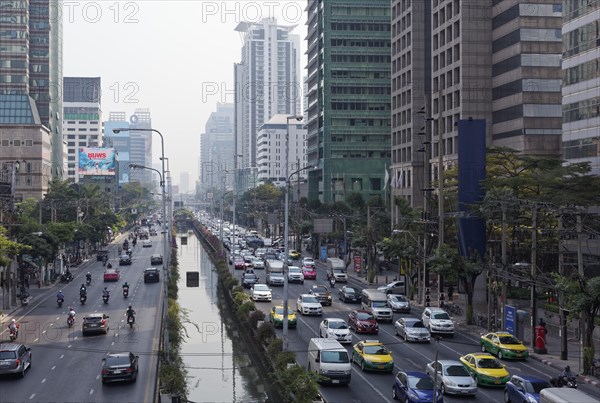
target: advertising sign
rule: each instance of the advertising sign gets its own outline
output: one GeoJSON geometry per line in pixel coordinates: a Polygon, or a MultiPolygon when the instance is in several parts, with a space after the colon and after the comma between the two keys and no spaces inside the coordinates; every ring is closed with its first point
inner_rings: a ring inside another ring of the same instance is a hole
{"type": "Polygon", "coordinates": [[[362,269],[362,256],[355,256],[353,257],[354,267],[354,271],[356,272],[360,272],[362,269]]]}
{"type": "Polygon", "coordinates": [[[93,176],[108,176],[115,175],[116,157],[115,149],[109,148],[89,148],[81,147],[79,150],[78,172],[80,177],[86,175],[93,176]]]}
{"type": "Polygon", "coordinates": [[[327,246],[322,246],[320,250],[320,260],[322,261],[326,261],[327,259],[327,246]]]}
{"type": "Polygon", "coordinates": [[[516,324],[516,310],[514,306],[506,305],[504,311],[504,325],[505,329],[504,330],[509,333],[516,337],[517,336],[515,322],[516,324]]]}

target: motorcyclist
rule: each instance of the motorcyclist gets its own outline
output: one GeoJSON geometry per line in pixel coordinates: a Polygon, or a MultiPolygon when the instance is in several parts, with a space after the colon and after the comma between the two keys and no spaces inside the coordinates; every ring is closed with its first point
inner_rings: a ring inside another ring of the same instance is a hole
{"type": "Polygon", "coordinates": [[[570,366],[566,366],[559,376],[559,379],[565,380],[576,376],[575,375],[570,369],[570,366]]]}
{"type": "Polygon", "coordinates": [[[135,323],[135,312],[133,309],[131,303],[128,307],[127,311],[126,312],[127,320],[128,322],[130,317],[133,318],[133,322],[135,323]]]}
{"type": "Polygon", "coordinates": [[[129,288],[129,285],[126,281],[122,286],[123,291],[125,292],[126,289],[128,293],[129,288]]]}
{"type": "Polygon", "coordinates": [[[90,272],[87,272],[86,276],[86,280],[90,281],[91,283],[91,277],[92,277],[90,272]]]}
{"type": "Polygon", "coordinates": [[[329,279],[331,287],[333,288],[335,285],[335,278],[334,276],[330,276],[330,279],[329,279]]]}
{"type": "Polygon", "coordinates": [[[70,307],[69,309],[67,321],[72,320],[73,322],[75,321],[75,317],[76,313],[73,307],[70,307]]]}
{"type": "Polygon", "coordinates": [[[112,269],[112,267],[113,267],[111,263],[108,263],[107,266],[108,269],[112,269]]]}
{"type": "Polygon", "coordinates": [[[59,290],[59,293],[58,291],[56,298],[57,296],[57,300],[59,300],[64,301],[65,297],[63,292],[61,291],[63,290],[59,290]]]}
{"type": "Polygon", "coordinates": [[[18,332],[19,325],[14,318],[13,318],[9,324],[8,326],[9,332],[15,332],[16,335],[18,332]]]}
{"type": "Polygon", "coordinates": [[[104,288],[102,292],[102,296],[107,298],[109,297],[109,289],[108,291],[107,287],[104,287],[104,288]]]}
{"type": "Polygon", "coordinates": [[[80,293],[80,297],[86,297],[87,291],[86,285],[82,284],[79,291],[80,293]]]}

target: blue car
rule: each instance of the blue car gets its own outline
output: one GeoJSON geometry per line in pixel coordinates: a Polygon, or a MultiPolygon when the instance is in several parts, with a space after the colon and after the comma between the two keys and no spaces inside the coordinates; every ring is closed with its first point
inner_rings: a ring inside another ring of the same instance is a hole
{"type": "Polygon", "coordinates": [[[509,381],[505,384],[504,399],[505,402],[520,403],[524,402],[529,403],[540,403],[540,390],[551,387],[548,381],[534,376],[524,375],[513,375],[509,381]]]}
{"type": "MultiPolygon", "coordinates": [[[[409,403],[433,403],[434,385],[433,380],[427,373],[412,371],[408,371],[406,372],[398,372],[395,378],[393,387],[392,396],[394,400],[400,400],[409,403]]],[[[439,389],[436,391],[436,403],[443,403],[443,395],[439,389]]]]}

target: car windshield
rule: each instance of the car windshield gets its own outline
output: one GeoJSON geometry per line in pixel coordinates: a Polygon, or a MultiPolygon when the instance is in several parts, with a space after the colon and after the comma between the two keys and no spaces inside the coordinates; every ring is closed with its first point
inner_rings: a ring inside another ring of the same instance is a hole
{"type": "Polygon", "coordinates": [[[414,322],[408,322],[408,327],[413,328],[425,328],[424,324],[420,321],[416,321],[414,322]]]}
{"type": "Polygon", "coordinates": [[[95,323],[97,322],[101,322],[102,318],[100,317],[86,317],[88,318],[84,318],[84,321],[89,323],[91,322],[95,323]]]}
{"type": "Polygon", "coordinates": [[[250,273],[246,273],[244,276],[244,279],[247,280],[255,280],[257,278],[255,274],[250,273]]]}
{"type": "Polygon", "coordinates": [[[373,315],[370,314],[365,312],[360,312],[355,316],[360,320],[372,320],[374,319],[373,315]]]}
{"type": "Polygon", "coordinates": [[[383,307],[387,307],[387,301],[372,301],[372,307],[379,308],[383,307]]]}
{"type": "Polygon", "coordinates": [[[409,377],[408,378],[408,384],[409,388],[420,390],[433,390],[433,381],[431,378],[409,377]]]}
{"type": "Polygon", "coordinates": [[[549,388],[550,384],[547,382],[524,382],[525,387],[527,392],[529,393],[538,394],[540,393],[542,389],[549,388]]]}
{"type": "Polygon", "coordinates": [[[314,293],[326,293],[327,291],[328,290],[324,287],[314,287],[313,290],[314,293]]]}
{"type": "Polygon", "coordinates": [[[348,354],[346,351],[322,351],[321,354],[321,362],[324,363],[349,363],[349,359],[348,354]]]}
{"type": "Polygon", "coordinates": [[[269,289],[267,285],[262,284],[258,284],[254,286],[254,290],[257,291],[269,291],[269,289]]]}
{"type": "Polygon", "coordinates": [[[319,302],[315,297],[311,296],[303,296],[302,299],[303,302],[308,303],[319,303],[319,302]]]}
{"type": "Polygon", "coordinates": [[[346,272],[342,269],[334,269],[333,272],[337,274],[342,274],[346,272]]]}
{"type": "Polygon", "coordinates": [[[492,369],[496,369],[503,368],[502,364],[496,359],[494,358],[482,358],[477,361],[477,366],[480,368],[492,369]]]}
{"type": "Polygon", "coordinates": [[[352,288],[345,288],[345,293],[348,294],[356,294],[356,291],[352,288]]]}
{"type": "Polygon", "coordinates": [[[365,346],[363,350],[365,354],[372,355],[387,355],[389,354],[388,350],[384,347],[380,345],[377,345],[373,346],[365,346]]]}
{"type": "Polygon", "coordinates": [[[348,328],[347,324],[343,321],[330,321],[329,324],[329,328],[334,329],[346,329],[348,328]]]}
{"type": "Polygon", "coordinates": [[[442,319],[449,320],[450,318],[448,314],[449,313],[443,312],[439,312],[441,313],[434,313],[433,316],[434,319],[442,319]]]}
{"type": "Polygon", "coordinates": [[[405,302],[407,301],[405,297],[403,296],[397,295],[393,295],[389,297],[391,298],[390,299],[395,302],[405,302]]]}
{"type": "Polygon", "coordinates": [[[128,365],[130,364],[129,357],[127,356],[110,356],[106,358],[106,362],[107,366],[117,366],[128,365]]]}
{"type": "Polygon", "coordinates": [[[300,268],[296,267],[289,267],[289,272],[294,273],[298,273],[300,272],[300,268]]]}
{"type": "Polygon", "coordinates": [[[510,336],[503,336],[499,337],[499,340],[501,344],[506,344],[510,345],[521,344],[520,341],[513,336],[512,335],[510,336]]]}
{"type": "Polygon", "coordinates": [[[15,359],[16,357],[16,355],[15,351],[0,351],[0,360],[8,360],[15,359]]]}
{"type": "MultiPolygon", "coordinates": [[[[281,315],[283,315],[284,311],[283,307],[276,307],[276,314],[281,315]]],[[[295,314],[293,313],[295,312],[291,309],[288,309],[288,316],[295,314]]]]}
{"type": "Polygon", "coordinates": [[[461,365],[452,365],[445,367],[444,372],[445,375],[450,376],[459,376],[457,377],[464,376],[469,376],[469,374],[467,370],[461,365]]]}

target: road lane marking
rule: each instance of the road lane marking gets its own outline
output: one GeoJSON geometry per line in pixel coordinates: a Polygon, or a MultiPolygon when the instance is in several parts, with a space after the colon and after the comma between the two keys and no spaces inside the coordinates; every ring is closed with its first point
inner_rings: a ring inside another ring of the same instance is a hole
{"type": "Polygon", "coordinates": [[[29,400],[31,400],[35,397],[35,393],[33,393],[29,398],[29,400]]]}
{"type": "Polygon", "coordinates": [[[43,329],[42,334],[45,334],[46,332],[46,330],[44,330],[43,329]]]}
{"type": "MultiPolygon", "coordinates": [[[[71,348],[72,346],[73,345],[68,345],[68,348],[71,348]]],[[[61,356],[61,358],[62,358],[62,357],[61,356]]]]}
{"type": "Polygon", "coordinates": [[[35,338],[33,342],[35,343],[36,342],[40,339],[39,338],[35,338]]]}
{"type": "Polygon", "coordinates": [[[111,346],[114,346],[115,343],[113,342],[112,341],[111,346]]]}
{"type": "Polygon", "coordinates": [[[97,375],[96,378],[97,381],[100,377],[100,375],[97,375]]]}
{"type": "Polygon", "coordinates": [[[64,358],[64,354],[59,357],[60,359],[64,358]]]}
{"type": "Polygon", "coordinates": [[[89,393],[89,395],[92,395],[94,393],[94,389],[91,389],[89,393]]]}
{"type": "Polygon", "coordinates": [[[46,382],[47,379],[45,377],[41,382],[42,384],[46,382]]]}
{"type": "Polygon", "coordinates": [[[53,370],[57,367],[55,366],[54,366],[50,369],[53,370]]]}

